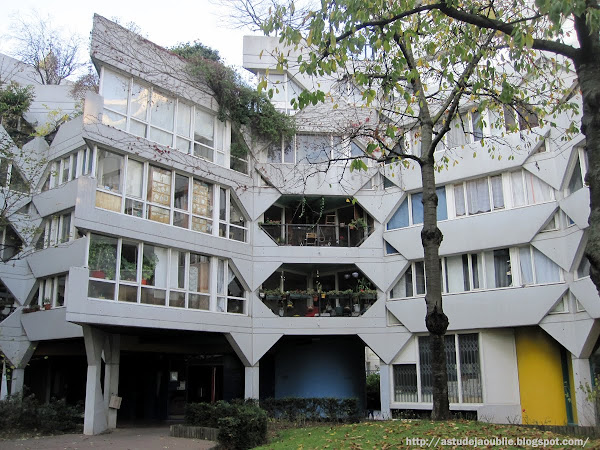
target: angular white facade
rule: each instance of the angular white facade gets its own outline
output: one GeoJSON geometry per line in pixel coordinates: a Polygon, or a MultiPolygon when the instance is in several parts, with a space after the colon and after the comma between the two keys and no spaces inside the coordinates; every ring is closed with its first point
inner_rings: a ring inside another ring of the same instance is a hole
{"type": "MultiPolygon", "coordinates": [[[[364,346],[370,347],[380,359],[382,415],[391,416],[391,410],[426,410],[431,408],[431,373],[426,339],[419,171],[397,165],[372,166],[360,174],[327,159],[358,155],[365,143],[351,142],[336,131],[341,120],[366,120],[367,112],[321,105],[296,114],[298,133],[292,142],[268,143],[246,136],[249,155],[232,154],[232,124],[218,120],[218,107],[208,88],[191,77],[178,57],[96,15],[90,52],[100,76],[100,93],[87,95],[82,115],[61,126],[47,151],[47,166],[32,201],[41,226],[25,258],[3,265],[0,278],[19,306],[1,324],[0,348],[16,369],[12,392],[20,391],[26,371],[44,370],[49,376],[30,375],[31,385],[48,396],[60,394],[59,383],[76,384],[86,400],[85,433],[93,434],[115,426],[117,420],[180,418],[185,402],[236,398],[306,396],[359,397],[364,408],[364,346]],[[109,406],[112,395],[124,397],[120,412],[109,406]],[[47,299],[52,309],[24,313],[47,299]],[[61,361],[78,375],[59,375],[61,361]]],[[[559,128],[572,118],[560,117],[558,127],[508,135],[491,159],[476,141],[470,135],[452,137],[468,157],[437,175],[445,310],[450,320],[447,341],[451,409],[475,412],[481,420],[588,424],[595,418],[579,387],[591,382],[600,313],[599,298],[582,261],[590,197],[583,181],[586,160],[582,135],[561,141],[559,128]],[[565,401],[564,385],[570,386],[569,400],[565,401]]],[[[276,42],[254,37],[245,39],[244,63],[249,70],[262,74],[275,63],[265,56],[276,42]]],[[[272,73],[269,80],[280,88],[273,102],[282,107],[311,81],[292,73],[272,73]]]]}

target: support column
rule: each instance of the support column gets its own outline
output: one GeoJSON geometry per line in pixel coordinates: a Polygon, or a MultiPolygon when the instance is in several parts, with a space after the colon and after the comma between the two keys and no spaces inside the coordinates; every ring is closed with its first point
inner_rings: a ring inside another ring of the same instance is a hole
{"type": "Polygon", "coordinates": [[[24,368],[16,368],[12,370],[11,377],[11,395],[17,395],[22,396],[24,383],[24,368]]]}
{"type": "Polygon", "coordinates": [[[89,435],[99,434],[107,429],[107,416],[101,386],[101,371],[102,367],[101,362],[102,352],[106,335],[101,331],[88,325],[82,325],[88,365],[87,375],[86,392],[84,424],[84,434],[89,435]]]}
{"type": "Polygon", "coordinates": [[[259,365],[258,363],[254,366],[245,366],[245,388],[244,397],[247,399],[259,399],[259,365]]]}
{"type": "Polygon", "coordinates": [[[0,387],[0,401],[5,400],[8,395],[8,383],[6,369],[6,362],[4,359],[2,369],[2,375],[0,387]]]}
{"type": "Polygon", "coordinates": [[[589,359],[577,358],[572,358],[572,364],[574,387],[574,392],[570,393],[575,399],[578,423],[581,426],[593,426],[596,422],[596,414],[594,402],[588,400],[586,392],[587,387],[592,387],[591,371],[589,359]]]}
{"type": "Polygon", "coordinates": [[[112,429],[116,428],[118,409],[109,407],[111,396],[118,396],[120,357],[120,335],[115,334],[107,337],[104,352],[105,367],[104,388],[104,403],[107,414],[107,423],[108,429],[112,429]]]}
{"type": "Polygon", "coordinates": [[[384,419],[391,419],[391,374],[392,366],[381,361],[380,368],[380,390],[381,412],[381,417],[384,419]]]}

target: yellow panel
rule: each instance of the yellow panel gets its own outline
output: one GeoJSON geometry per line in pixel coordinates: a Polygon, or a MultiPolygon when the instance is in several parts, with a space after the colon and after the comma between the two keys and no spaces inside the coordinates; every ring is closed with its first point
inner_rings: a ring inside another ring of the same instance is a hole
{"type": "Polygon", "coordinates": [[[534,424],[566,425],[567,421],[563,383],[563,378],[559,344],[555,341],[541,329],[536,327],[523,327],[515,330],[521,405],[523,418],[523,423],[534,424]]]}
{"type": "Polygon", "coordinates": [[[117,212],[121,212],[121,197],[106,193],[101,191],[96,191],[96,207],[113,211],[117,212]]]}

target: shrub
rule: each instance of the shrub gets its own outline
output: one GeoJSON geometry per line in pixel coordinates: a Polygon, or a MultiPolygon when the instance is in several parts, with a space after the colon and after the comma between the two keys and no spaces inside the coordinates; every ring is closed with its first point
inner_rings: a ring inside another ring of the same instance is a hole
{"type": "Polygon", "coordinates": [[[218,440],[222,447],[228,449],[246,449],[258,446],[266,442],[267,432],[267,414],[254,401],[241,401],[230,404],[224,401],[220,401],[213,404],[203,403],[188,404],[186,408],[185,422],[191,425],[218,428],[219,432],[218,440]]]}
{"type": "Polygon", "coordinates": [[[290,397],[288,398],[270,398],[261,400],[260,404],[270,417],[295,421],[299,420],[320,421],[335,421],[352,422],[358,420],[360,412],[357,398],[342,399],[334,398],[306,398],[290,397]]]}
{"type": "Polygon", "coordinates": [[[366,376],[366,387],[367,407],[368,409],[377,410],[381,409],[380,396],[380,373],[374,373],[366,376]]]}
{"type": "Polygon", "coordinates": [[[79,429],[82,423],[83,412],[81,406],[71,406],[66,404],[65,400],[57,400],[53,399],[47,404],[40,404],[33,394],[21,399],[15,396],[10,396],[5,400],[0,402],[0,431],[4,432],[13,431],[35,431],[43,433],[65,432],[72,431],[79,429]]]}

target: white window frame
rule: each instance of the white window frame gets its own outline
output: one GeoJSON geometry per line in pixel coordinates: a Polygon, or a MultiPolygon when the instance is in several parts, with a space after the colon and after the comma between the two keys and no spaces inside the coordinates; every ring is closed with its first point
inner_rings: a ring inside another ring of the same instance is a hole
{"type": "Polygon", "coordinates": [[[106,69],[103,65],[100,76],[100,92],[102,96],[106,71],[128,80],[126,96],[127,105],[125,116],[123,113],[104,106],[107,111],[125,118],[125,126],[123,131],[135,135],[131,130],[131,121],[133,120],[145,126],[144,139],[154,142],[150,137],[150,132],[152,128],[171,135],[171,143],[167,146],[183,153],[207,160],[224,167],[229,167],[230,133],[230,124],[226,122],[220,122],[214,111],[202,107],[160,88],[121,72],[111,69],[106,69]],[[174,102],[173,127],[170,131],[152,123],[151,106],[154,92],[170,99],[174,102]],[[196,109],[201,110],[213,117],[213,147],[195,141],[194,137],[196,109]],[[146,107],[146,115],[144,119],[132,117],[131,109],[132,105],[131,96],[134,83],[148,89],[148,99],[146,107]],[[183,103],[190,107],[190,120],[189,137],[178,134],[177,124],[179,103],[183,103]],[[194,149],[195,143],[212,151],[212,159],[196,155],[194,149]],[[177,138],[185,139],[189,144],[187,150],[178,148],[177,138]]]}
{"type": "MultiPolygon", "coordinates": [[[[102,278],[95,278],[89,273],[88,282],[99,282],[113,285],[113,299],[102,299],[94,297],[87,297],[95,300],[126,304],[136,304],[148,307],[170,308],[182,310],[213,312],[220,312],[230,314],[248,315],[248,291],[244,288],[244,297],[228,296],[226,279],[230,266],[235,276],[240,277],[228,259],[221,258],[214,256],[173,248],[158,246],[152,243],[147,243],[126,238],[116,238],[117,246],[115,276],[113,280],[102,278]],[[145,245],[165,249],[167,257],[165,262],[166,268],[165,287],[147,286],[142,281],[143,250],[145,245]],[[210,265],[209,292],[205,293],[196,291],[191,291],[189,285],[190,257],[192,253],[207,257],[210,265]],[[128,245],[137,245],[138,262],[136,268],[136,281],[121,280],[121,261],[122,249],[124,241],[128,245]],[[171,287],[171,270],[173,259],[182,251],[185,255],[184,280],[184,288],[171,287]],[[165,305],[159,305],[141,302],[142,289],[152,289],[165,291],[165,305]],[[229,300],[243,301],[243,311],[239,313],[227,313],[227,303],[223,312],[218,310],[218,298],[225,298],[228,304],[229,300]],[[137,287],[136,302],[119,301],[119,285],[137,287]],[[209,310],[189,308],[189,295],[202,295],[209,298],[209,310]],[[169,306],[170,292],[185,293],[185,307],[169,306]],[[223,285],[226,292],[222,293],[217,291],[217,281],[218,273],[217,266],[219,261],[223,261],[225,281],[223,285]]],[[[86,253],[86,267],[89,267],[89,244],[86,253]]],[[[87,236],[90,243],[92,233],[88,231],[87,236]]]]}

